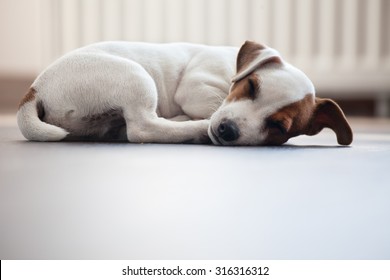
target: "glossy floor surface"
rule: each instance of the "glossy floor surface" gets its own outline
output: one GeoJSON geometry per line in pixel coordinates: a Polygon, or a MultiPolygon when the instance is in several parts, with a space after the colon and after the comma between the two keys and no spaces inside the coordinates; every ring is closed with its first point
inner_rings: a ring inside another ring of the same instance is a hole
{"type": "Polygon", "coordinates": [[[390,259],[390,122],[386,120],[351,120],[356,137],[351,147],[338,147],[332,131],[324,131],[316,137],[299,137],[280,147],[225,147],[190,145],[169,145],[113,143],[37,143],[25,141],[16,126],[14,118],[3,116],[0,120],[0,259],[390,259]]]}

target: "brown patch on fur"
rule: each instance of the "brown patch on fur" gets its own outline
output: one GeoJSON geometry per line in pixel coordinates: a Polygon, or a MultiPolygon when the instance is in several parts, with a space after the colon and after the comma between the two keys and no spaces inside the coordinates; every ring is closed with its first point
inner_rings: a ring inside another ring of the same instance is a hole
{"type": "Polygon", "coordinates": [[[312,95],[308,94],[301,100],[286,106],[282,108],[275,113],[270,116],[266,119],[266,128],[264,128],[268,130],[268,135],[266,139],[264,144],[269,145],[280,145],[286,142],[289,138],[303,134],[303,133],[312,114],[314,105],[314,99],[312,95]]]}
{"type": "Polygon", "coordinates": [[[314,98],[310,93],[305,98],[292,104],[285,106],[270,116],[266,120],[266,130],[268,130],[268,135],[264,143],[266,145],[280,145],[286,142],[289,138],[304,134],[309,135],[314,135],[319,133],[325,127],[332,129],[336,134],[338,143],[342,145],[347,145],[351,144],[353,137],[353,133],[340,107],[333,101],[329,99],[314,98]]]}
{"type": "Polygon", "coordinates": [[[34,88],[30,88],[29,90],[22,99],[20,103],[19,104],[18,109],[19,109],[25,104],[28,102],[30,102],[34,100],[35,99],[36,91],[34,88]]]}
{"type": "Polygon", "coordinates": [[[260,54],[261,50],[265,49],[265,46],[262,45],[255,42],[250,41],[246,41],[241,47],[237,56],[237,60],[236,64],[237,69],[237,73],[241,72],[244,69],[249,66],[250,63],[260,54]]]}
{"type": "Polygon", "coordinates": [[[253,73],[235,83],[234,83],[229,94],[226,99],[229,102],[238,100],[246,98],[251,99],[255,99],[260,89],[260,80],[256,74],[254,73],[253,73]]]}

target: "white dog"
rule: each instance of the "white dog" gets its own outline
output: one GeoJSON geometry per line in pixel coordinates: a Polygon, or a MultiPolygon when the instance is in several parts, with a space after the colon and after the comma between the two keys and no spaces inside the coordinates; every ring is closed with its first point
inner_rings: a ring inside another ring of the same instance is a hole
{"type": "Polygon", "coordinates": [[[60,58],[50,66],[37,78],[20,104],[17,117],[20,130],[27,139],[35,141],[84,140],[108,141],[121,140],[138,143],[145,142],[168,143],[206,143],[211,141],[218,145],[281,145],[290,138],[301,134],[312,135],[319,133],[326,126],[335,131],[339,145],[349,145],[352,141],[352,131],[340,107],[331,100],[316,98],[313,84],[305,74],[282,59],[278,51],[248,40],[240,49],[229,47],[216,47],[183,43],[157,44],[118,42],[102,42],[78,49],[60,58]]]}

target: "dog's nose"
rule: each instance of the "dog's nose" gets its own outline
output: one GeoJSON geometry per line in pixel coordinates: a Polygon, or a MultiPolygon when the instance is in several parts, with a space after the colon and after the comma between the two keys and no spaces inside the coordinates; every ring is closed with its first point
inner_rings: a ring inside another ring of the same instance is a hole
{"type": "Polygon", "coordinates": [[[238,139],[240,135],[239,130],[237,126],[234,121],[229,120],[225,120],[227,121],[222,121],[218,127],[218,131],[219,137],[220,137],[224,140],[229,142],[238,139]]]}

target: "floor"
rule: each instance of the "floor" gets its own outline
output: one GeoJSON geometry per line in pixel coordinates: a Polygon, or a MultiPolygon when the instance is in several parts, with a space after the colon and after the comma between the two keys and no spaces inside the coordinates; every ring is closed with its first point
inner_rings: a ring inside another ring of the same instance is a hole
{"type": "Polygon", "coordinates": [[[1,116],[0,121],[0,259],[390,259],[390,120],[351,119],[356,138],[350,148],[337,146],[334,134],[329,130],[314,137],[297,137],[281,147],[219,147],[215,146],[93,143],[35,143],[25,141],[16,126],[14,116],[1,116]]]}

